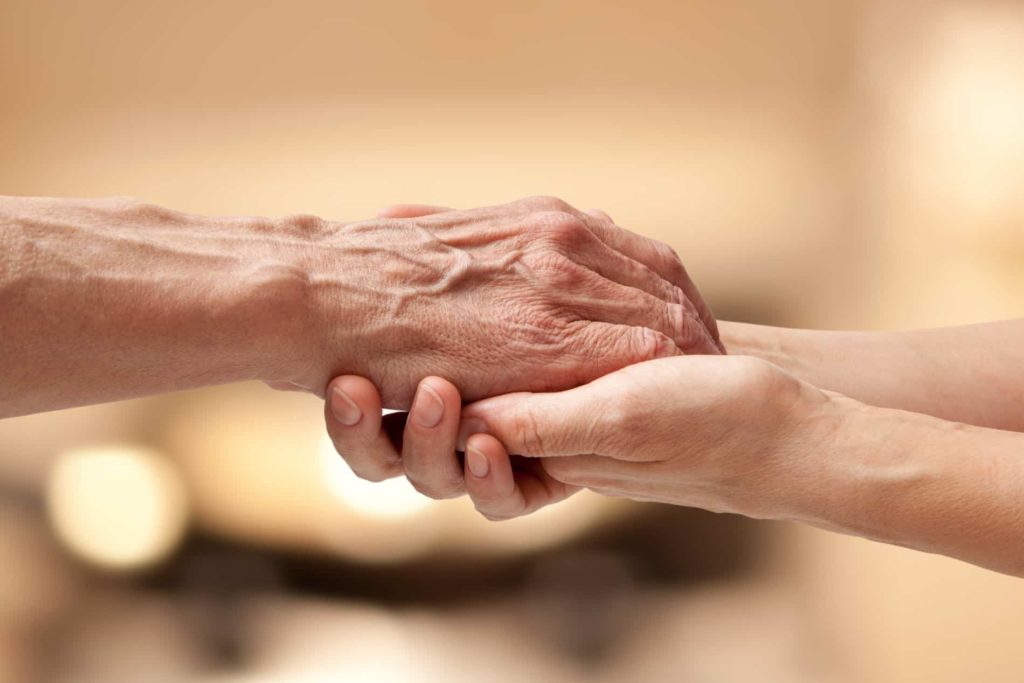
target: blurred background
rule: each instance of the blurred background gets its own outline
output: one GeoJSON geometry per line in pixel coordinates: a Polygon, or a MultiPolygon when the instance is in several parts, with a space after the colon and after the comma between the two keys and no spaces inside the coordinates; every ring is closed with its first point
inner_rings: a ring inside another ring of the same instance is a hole
{"type": "MultiPolygon", "coordinates": [[[[29,195],[128,195],[195,213],[277,215],[302,212],[355,220],[398,200],[473,207],[540,193],[608,211],[622,225],[673,244],[721,318],[807,327],[908,328],[1021,316],[1024,305],[1024,2],[1005,0],[662,0],[487,3],[458,0],[248,2],[227,0],[161,2],[5,0],[0,5],[0,192],[29,195]]],[[[427,502],[400,481],[374,487],[354,479],[328,447],[316,399],[242,385],[0,421],[0,681],[37,683],[512,681],[1018,682],[1024,669],[1024,583],[954,561],[803,528],[583,495],[533,518],[495,525],[477,518],[466,501],[427,502]]]]}

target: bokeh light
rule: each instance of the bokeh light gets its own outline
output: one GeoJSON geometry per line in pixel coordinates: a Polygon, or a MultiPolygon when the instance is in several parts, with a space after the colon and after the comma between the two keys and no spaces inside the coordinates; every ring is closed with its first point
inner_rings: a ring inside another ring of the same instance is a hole
{"type": "Polygon", "coordinates": [[[357,477],[338,454],[329,438],[325,436],[321,443],[319,455],[325,484],[330,491],[341,503],[359,516],[382,520],[398,520],[407,519],[427,511],[436,505],[435,501],[417,492],[405,477],[398,477],[377,483],[364,480],[357,477]]]}
{"type": "Polygon", "coordinates": [[[165,459],[149,449],[129,445],[70,450],[62,454],[53,465],[47,485],[46,498],[50,521],[56,533],[69,550],[85,561],[108,569],[129,570],[149,566],[167,557],[182,539],[187,525],[188,511],[186,492],[178,473],[165,459]]]}

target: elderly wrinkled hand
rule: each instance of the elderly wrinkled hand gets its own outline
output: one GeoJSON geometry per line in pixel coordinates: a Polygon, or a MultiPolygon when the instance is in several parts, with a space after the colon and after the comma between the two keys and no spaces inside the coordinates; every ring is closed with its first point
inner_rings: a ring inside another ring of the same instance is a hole
{"type": "MultiPolygon", "coordinates": [[[[335,237],[325,238],[310,280],[314,310],[321,312],[318,329],[331,331],[324,348],[314,352],[307,384],[320,392],[332,375],[359,374],[374,380],[387,407],[408,408],[418,381],[428,369],[451,379],[469,400],[511,391],[564,389],[633,363],[683,353],[716,353],[721,350],[714,321],[674,252],[668,246],[621,229],[604,216],[578,211],[558,199],[539,196],[500,206],[462,211],[395,207],[379,219],[344,226],[335,237]],[[337,316],[333,310],[338,300],[354,315],[337,316]]],[[[351,422],[360,419],[349,402],[342,401],[340,419],[351,422]]]]}

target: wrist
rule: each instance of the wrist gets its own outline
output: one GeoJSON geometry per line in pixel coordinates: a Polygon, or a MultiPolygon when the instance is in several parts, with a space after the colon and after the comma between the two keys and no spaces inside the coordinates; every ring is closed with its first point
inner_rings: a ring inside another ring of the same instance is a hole
{"type": "MultiPolygon", "coordinates": [[[[285,382],[315,393],[320,393],[329,377],[330,349],[336,347],[325,337],[329,334],[341,334],[347,323],[346,316],[337,314],[326,320],[322,312],[320,286],[326,277],[336,279],[337,274],[345,271],[345,263],[336,245],[331,245],[330,254],[324,254],[323,235],[335,230],[336,226],[311,216],[290,216],[278,219],[247,218],[231,219],[244,242],[251,250],[243,261],[239,262],[234,276],[240,297],[237,312],[249,322],[238,327],[241,333],[239,343],[253,346],[256,351],[251,379],[285,382]],[[325,271],[325,260],[331,260],[325,271]]],[[[340,311],[344,297],[337,292],[332,292],[332,309],[340,311]]]]}
{"type": "Polygon", "coordinates": [[[800,424],[801,447],[788,455],[786,474],[767,517],[806,524],[887,542],[901,542],[891,525],[891,519],[903,501],[914,498],[915,491],[937,476],[929,463],[922,461],[912,463],[909,458],[948,424],[923,415],[867,405],[838,394],[832,394],[800,424]]]}
{"type": "Polygon", "coordinates": [[[278,223],[261,218],[205,216],[167,209],[132,199],[116,198],[85,202],[85,218],[102,226],[104,238],[114,238],[114,247],[102,257],[117,265],[92,264],[111,281],[103,285],[114,305],[111,314],[119,317],[118,326],[128,330],[141,358],[154,353],[176,368],[170,377],[160,379],[162,390],[258,379],[292,368],[288,363],[305,319],[303,305],[305,276],[298,257],[300,241],[279,228],[278,223]],[[133,276],[118,275],[118,266],[130,263],[133,276]]]}
{"type": "Polygon", "coordinates": [[[722,501],[718,509],[763,519],[788,519],[792,514],[793,503],[806,489],[815,487],[814,462],[824,444],[828,444],[855,403],[844,397],[829,394],[760,359],[734,356],[734,360],[749,362],[759,378],[742,393],[743,401],[732,410],[736,422],[730,430],[735,442],[724,449],[725,457],[717,461],[719,491],[722,501]]]}

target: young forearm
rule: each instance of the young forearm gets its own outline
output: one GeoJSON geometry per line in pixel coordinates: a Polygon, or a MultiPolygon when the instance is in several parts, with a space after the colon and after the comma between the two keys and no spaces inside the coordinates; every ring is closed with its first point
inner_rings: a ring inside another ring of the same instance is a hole
{"type": "Polygon", "coordinates": [[[302,332],[301,278],[288,245],[296,239],[271,222],[240,218],[211,218],[173,212],[129,200],[77,200],[30,198],[0,198],[0,222],[4,243],[0,271],[0,417],[239,380],[273,377],[275,359],[282,360],[289,338],[302,332]]]}
{"type": "Polygon", "coordinates": [[[845,398],[833,399],[813,422],[810,452],[786,468],[786,485],[775,492],[776,509],[765,516],[803,522],[820,527],[957,558],[1009,574],[1024,575],[1024,435],[964,425],[908,412],[866,406],[845,398]]]}
{"type": "Polygon", "coordinates": [[[854,332],[789,329],[729,322],[719,323],[723,340],[730,353],[755,356],[769,361],[813,385],[846,395],[868,404],[917,412],[964,423],[1024,432],[1024,321],[1016,320],[978,325],[903,332],[854,332]]]}

